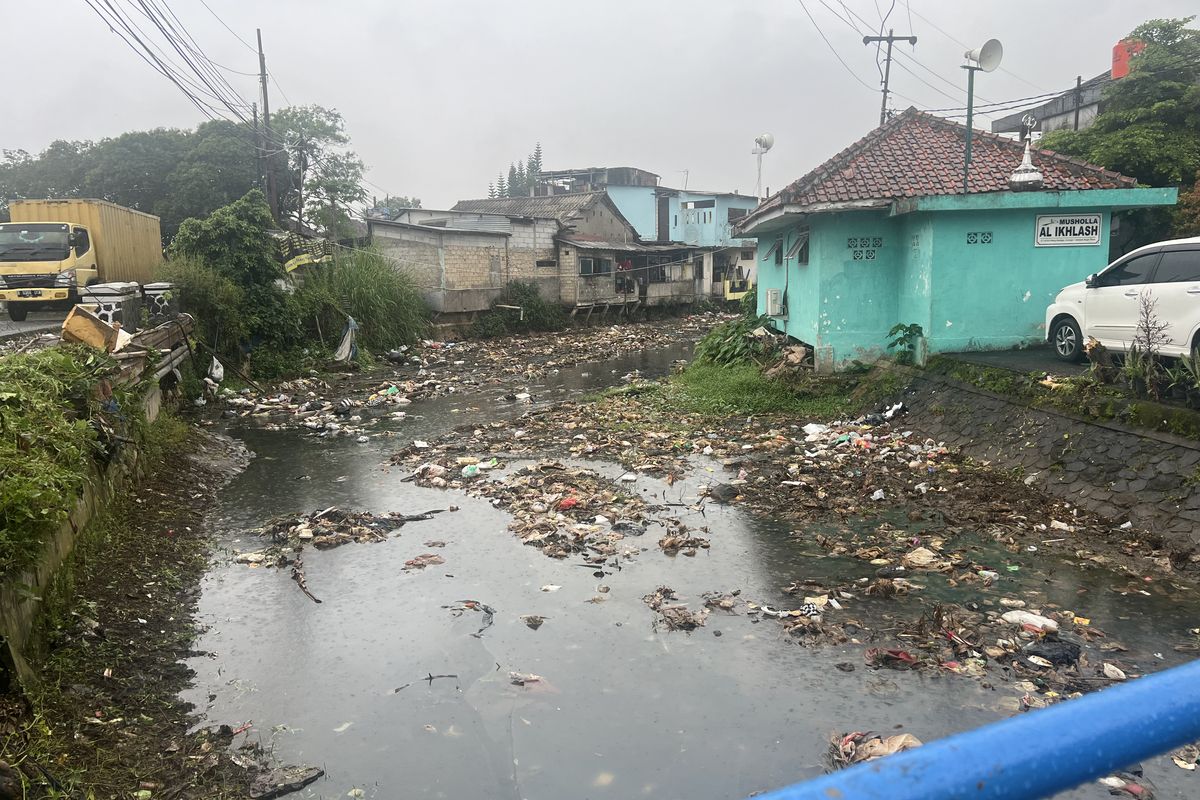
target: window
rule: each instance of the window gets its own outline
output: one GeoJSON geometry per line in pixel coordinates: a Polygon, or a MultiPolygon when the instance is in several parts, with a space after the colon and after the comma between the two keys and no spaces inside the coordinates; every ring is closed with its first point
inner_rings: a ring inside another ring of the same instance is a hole
{"type": "Polygon", "coordinates": [[[777,264],[781,263],[782,249],[782,239],[776,239],[771,246],[763,256],[763,260],[766,261],[770,260],[774,257],[776,265],[777,264]]]}
{"type": "Polygon", "coordinates": [[[1163,253],[1154,278],[1154,283],[1193,282],[1200,281],[1200,250],[1178,250],[1163,253]]]}
{"type": "Polygon", "coordinates": [[[90,248],[90,242],[89,235],[86,229],[80,228],[73,229],[74,239],[74,253],[77,258],[83,256],[90,248]]]}
{"type": "Polygon", "coordinates": [[[727,221],[733,223],[746,217],[748,213],[747,209],[733,208],[727,208],[727,221]]]}
{"type": "Polygon", "coordinates": [[[557,267],[557,259],[540,259],[536,261],[536,267],[557,267]]]}
{"type": "Polygon", "coordinates": [[[581,257],[579,260],[579,274],[582,276],[589,276],[593,275],[594,261],[591,257],[581,257]]]}
{"type": "Polygon", "coordinates": [[[604,275],[612,273],[613,269],[613,260],[606,258],[595,258],[593,261],[593,275],[604,275]]]}
{"type": "Polygon", "coordinates": [[[804,265],[808,264],[809,260],[809,232],[806,228],[796,233],[796,238],[793,244],[786,254],[785,258],[789,260],[795,259],[797,264],[804,265]]]}
{"type": "Polygon", "coordinates": [[[752,249],[742,249],[740,253],[740,260],[747,261],[753,261],[755,257],[755,251],[752,249]]]}
{"type": "Polygon", "coordinates": [[[1097,287],[1128,286],[1139,285],[1144,283],[1147,276],[1159,258],[1159,253],[1155,253],[1136,257],[1100,275],[1096,283],[1097,287]]]}

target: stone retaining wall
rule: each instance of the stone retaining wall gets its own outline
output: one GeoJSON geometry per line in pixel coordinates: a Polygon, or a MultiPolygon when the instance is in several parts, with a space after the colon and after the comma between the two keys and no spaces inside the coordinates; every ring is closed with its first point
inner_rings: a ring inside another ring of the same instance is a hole
{"type": "Polygon", "coordinates": [[[905,401],[911,412],[904,425],[957,449],[977,461],[989,461],[995,468],[1019,470],[1025,483],[1120,523],[1128,522],[1159,534],[1181,550],[1194,550],[1200,543],[1200,444],[1174,435],[1134,429],[1116,423],[1100,422],[1056,411],[1033,408],[1018,399],[1002,396],[942,377],[917,374],[905,401]]]}

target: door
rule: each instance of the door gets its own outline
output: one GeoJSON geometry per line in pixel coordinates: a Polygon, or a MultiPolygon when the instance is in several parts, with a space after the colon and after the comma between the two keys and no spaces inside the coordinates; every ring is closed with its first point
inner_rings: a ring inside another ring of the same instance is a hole
{"type": "Polygon", "coordinates": [[[657,241],[664,242],[670,241],[670,197],[666,195],[661,195],[657,197],[657,241]]]}
{"type": "Polygon", "coordinates": [[[1163,347],[1164,353],[1171,355],[1189,354],[1196,331],[1200,328],[1200,247],[1190,249],[1177,249],[1163,252],[1150,286],[1156,301],[1155,312],[1160,321],[1169,325],[1165,332],[1170,341],[1163,347]]]}
{"type": "Polygon", "coordinates": [[[1085,291],[1083,331],[1085,337],[1094,337],[1108,348],[1116,350],[1127,350],[1133,340],[1138,318],[1138,298],[1160,254],[1156,252],[1135,257],[1120,263],[1097,276],[1094,287],[1085,291]]]}

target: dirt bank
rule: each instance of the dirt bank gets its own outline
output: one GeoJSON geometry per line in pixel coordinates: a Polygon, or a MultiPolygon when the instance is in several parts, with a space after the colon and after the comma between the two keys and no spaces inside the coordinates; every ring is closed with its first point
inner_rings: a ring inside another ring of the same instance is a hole
{"type": "Polygon", "coordinates": [[[117,500],[85,533],[70,564],[63,571],[43,619],[49,654],[37,666],[42,681],[30,688],[28,702],[6,697],[3,720],[4,756],[24,781],[25,797],[202,798],[244,797],[250,781],[245,771],[232,761],[228,746],[234,737],[230,728],[188,734],[192,709],[177,698],[192,676],[179,661],[189,654],[194,635],[192,618],[200,580],[208,564],[209,545],[202,515],[220,487],[245,464],[246,453],[231,441],[187,429],[175,422],[177,438],[144,483],[117,500]]]}

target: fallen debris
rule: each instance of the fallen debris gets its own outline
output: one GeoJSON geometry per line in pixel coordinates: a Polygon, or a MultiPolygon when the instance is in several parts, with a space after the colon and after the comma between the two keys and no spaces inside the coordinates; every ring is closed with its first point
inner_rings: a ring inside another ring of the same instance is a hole
{"type": "Polygon", "coordinates": [[[874,732],[852,732],[833,736],[828,753],[832,770],[838,770],[854,764],[876,760],[885,756],[922,746],[922,742],[911,734],[900,734],[886,737],[874,732]]]}
{"type": "Polygon", "coordinates": [[[696,611],[689,610],[685,604],[670,604],[666,601],[678,599],[677,595],[670,587],[661,586],[654,592],[643,597],[643,601],[658,614],[654,624],[655,629],[660,624],[664,625],[668,630],[679,630],[690,631],[704,625],[709,612],[707,608],[696,611]]]}

